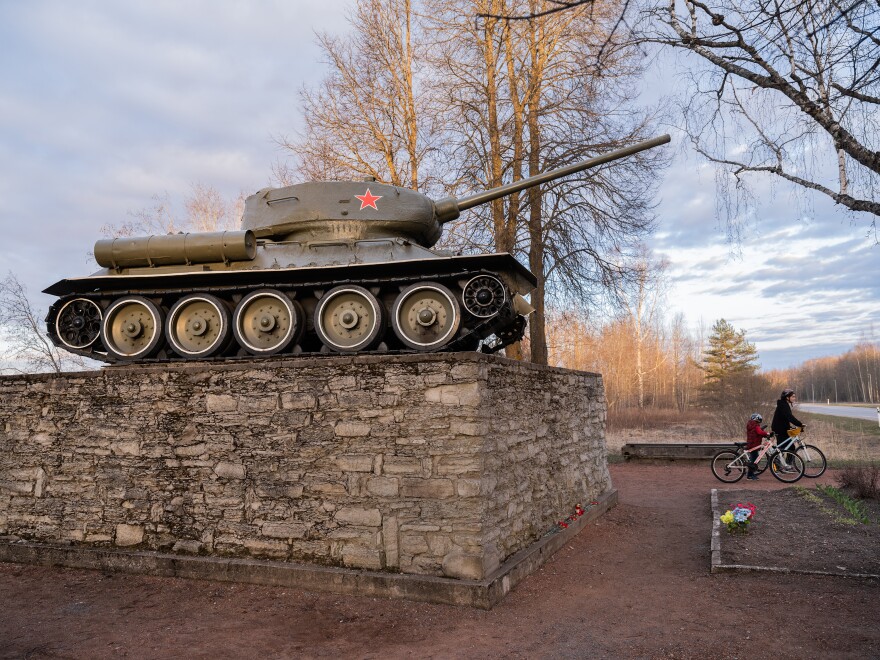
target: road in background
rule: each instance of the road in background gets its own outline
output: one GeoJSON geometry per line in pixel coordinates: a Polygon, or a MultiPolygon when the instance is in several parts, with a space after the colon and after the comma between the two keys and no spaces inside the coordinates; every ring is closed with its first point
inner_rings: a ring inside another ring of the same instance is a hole
{"type": "Polygon", "coordinates": [[[878,420],[878,415],[877,408],[873,407],[868,407],[829,405],[807,404],[800,403],[797,408],[806,412],[827,415],[855,418],[875,421],[878,420]]]}

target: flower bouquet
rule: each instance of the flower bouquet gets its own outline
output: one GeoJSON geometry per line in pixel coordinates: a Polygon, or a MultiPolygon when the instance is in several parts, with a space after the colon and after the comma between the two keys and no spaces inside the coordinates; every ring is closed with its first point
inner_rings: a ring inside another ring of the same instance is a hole
{"type": "Polygon", "coordinates": [[[729,532],[734,533],[739,532],[744,533],[748,533],[748,527],[756,511],[756,507],[750,503],[737,503],[736,505],[732,505],[730,509],[720,516],[720,521],[726,525],[729,532]]]}

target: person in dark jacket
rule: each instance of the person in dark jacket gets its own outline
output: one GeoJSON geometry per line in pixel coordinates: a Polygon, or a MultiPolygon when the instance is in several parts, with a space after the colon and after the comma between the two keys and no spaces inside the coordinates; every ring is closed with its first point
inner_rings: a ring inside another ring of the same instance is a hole
{"type": "Polygon", "coordinates": [[[782,392],[780,398],[777,403],[771,424],[771,429],[776,436],[777,442],[777,446],[781,449],[788,450],[789,439],[788,430],[794,427],[799,427],[803,430],[806,426],[792,414],[792,405],[796,396],[794,390],[786,388],[782,392]]]}

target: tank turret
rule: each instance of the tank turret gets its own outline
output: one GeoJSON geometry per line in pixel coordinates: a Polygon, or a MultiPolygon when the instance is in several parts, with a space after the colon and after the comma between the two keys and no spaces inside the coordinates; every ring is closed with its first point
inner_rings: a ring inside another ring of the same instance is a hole
{"type": "Polygon", "coordinates": [[[64,350],[108,362],[214,359],[261,356],[402,351],[497,350],[522,338],[530,308],[524,297],[535,287],[536,277],[509,254],[452,255],[431,249],[441,237],[443,224],[459,217],[465,209],[669,142],[668,134],[611,153],[464,198],[431,199],[415,191],[373,181],[313,182],[262,190],[247,198],[240,231],[177,234],[101,240],[95,244],[94,257],[102,269],[90,276],[59,281],[44,291],[58,297],[46,319],[50,339],[64,350]]]}

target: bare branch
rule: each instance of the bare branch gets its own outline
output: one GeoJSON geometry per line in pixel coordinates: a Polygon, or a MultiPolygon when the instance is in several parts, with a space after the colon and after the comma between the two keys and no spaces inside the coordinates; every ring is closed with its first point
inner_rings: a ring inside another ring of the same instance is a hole
{"type": "Polygon", "coordinates": [[[557,13],[563,11],[590,4],[594,4],[595,0],[574,0],[570,1],[558,0],[548,0],[556,6],[546,10],[521,15],[505,14],[478,13],[476,18],[491,19],[509,21],[527,21],[557,13]]]}
{"type": "MultiPolygon", "coordinates": [[[[850,211],[870,214],[869,226],[876,227],[880,189],[880,117],[874,109],[880,98],[880,5],[862,0],[843,4],[835,0],[683,0],[659,0],[645,11],[637,29],[642,40],[695,53],[703,64],[694,67],[686,100],[682,102],[683,127],[698,152],[730,173],[717,178],[721,197],[732,193],[750,207],[748,174],[770,175],[793,184],[793,189],[824,194],[850,211]],[[732,173],[735,185],[725,183],[732,173]]],[[[736,223],[740,203],[726,206],[728,224],[736,223]]]]}
{"type": "Polygon", "coordinates": [[[832,87],[840,92],[840,93],[864,102],[875,104],[880,104],[880,97],[864,94],[851,89],[847,89],[836,83],[832,83],[832,87]]]}

